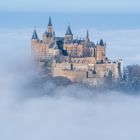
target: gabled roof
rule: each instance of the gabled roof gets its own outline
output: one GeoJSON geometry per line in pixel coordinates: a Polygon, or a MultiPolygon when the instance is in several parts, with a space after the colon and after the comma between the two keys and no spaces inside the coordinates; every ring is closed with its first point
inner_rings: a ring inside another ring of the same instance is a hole
{"type": "Polygon", "coordinates": [[[48,26],[52,26],[51,16],[50,18],[49,16],[49,19],[48,26]]]}
{"type": "Polygon", "coordinates": [[[68,27],[65,35],[73,35],[71,29],[69,25],[68,27]]]}
{"type": "Polygon", "coordinates": [[[90,48],[95,48],[96,47],[94,43],[92,42],[90,42],[86,45],[90,48]]]}
{"type": "Polygon", "coordinates": [[[32,39],[38,39],[38,36],[35,28],[32,36],[32,39]]]}

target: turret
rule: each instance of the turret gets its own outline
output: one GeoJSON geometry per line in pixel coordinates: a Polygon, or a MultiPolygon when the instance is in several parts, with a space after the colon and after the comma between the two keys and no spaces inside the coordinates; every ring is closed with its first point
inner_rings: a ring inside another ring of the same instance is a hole
{"type": "Polygon", "coordinates": [[[103,61],[101,60],[105,60],[106,56],[106,42],[105,44],[102,38],[99,42],[99,44],[98,42],[95,49],[96,51],[96,60],[103,61]]]}
{"type": "Polygon", "coordinates": [[[32,54],[36,60],[37,58],[38,60],[38,54],[39,50],[38,52],[39,46],[38,48],[39,41],[38,36],[36,30],[37,29],[34,29],[33,34],[31,40],[31,44],[32,54]]]}
{"type": "Polygon", "coordinates": [[[48,31],[47,29],[43,35],[43,42],[45,43],[49,43],[49,42],[54,40],[55,36],[53,29],[51,18],[52,17],[49,17],[48,26],[48,31]]]}
{"type": "Polygon", "coordinates": [[[65,40],[68,41],[72,41],[73,40],[73,36],[70,26],[68,26],[65,36],[65,40]]]}

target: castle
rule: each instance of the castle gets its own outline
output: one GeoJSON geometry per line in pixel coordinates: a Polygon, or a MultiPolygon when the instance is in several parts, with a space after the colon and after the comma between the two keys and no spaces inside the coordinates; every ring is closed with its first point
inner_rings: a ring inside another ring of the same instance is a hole
{"type": "Polygon", "coordinates": [[[90,40],[88,30],[85,39],[77,39],[79,38],[74,39],[73,34],[69,25],[68,26],[64,37],[56,37],[53,28],[51,17],[49,17],[48,27],[47,31],[44,32],[41,41],[38,37],[36,29],[35,28],[31,39],[32,54],[35,60],[35,61],[42,72],[46,73],[52,76],[53,77],[63,77],[67,78],[73,82],[84,83],[95,86],[100,85],[106,82],[106,80],[110,79],[114,81],[116,81],[123,78],[123,71],[122,60],[115,61],[111,61],[106,55],[106,44],[102,39],[96,44],[90,40]]]}

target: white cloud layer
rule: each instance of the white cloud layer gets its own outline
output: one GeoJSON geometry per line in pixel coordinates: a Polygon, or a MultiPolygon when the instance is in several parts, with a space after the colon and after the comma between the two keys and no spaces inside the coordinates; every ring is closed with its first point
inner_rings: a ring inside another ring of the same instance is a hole
{"type": "MultiPolygon", "coordinates": [[[[28,31],[0,29],[0,39],[1,43],[0,48],[1,49],[0,56],[1,69],[0,70],[0,139],[3,140],[47,140],[94,140],[92,139],[100,140],[139,140],[140,136],[139,130],[140,128],[140,114],[139,110],[140,106],[140,97],[137,95],[127,95],[123,93],[115,92],[95,93],[94,91],[74,86],[57,87],[52,83],[45,83],[42,85],[38,86],[38,79],[33,67],[30,63],[30,38],[32,31],[28,29],[28,31]],[[51,97],[44,94],[52,94],[55,95],[51,97]]],[[[119,52],[118,47],[125,57],[130,56],[131,57],[129,53],[133,50],[134,55],[140,49],[136,46],[139,45],[138,37],[136,37],[140,32],[139,31],[103,32],[103,36],[108,42],[109,48],[114,47],[111,52],[115,54],[119,52]],[[126,52],[124,51],[123,47],[127,47],[126,52]]]]}

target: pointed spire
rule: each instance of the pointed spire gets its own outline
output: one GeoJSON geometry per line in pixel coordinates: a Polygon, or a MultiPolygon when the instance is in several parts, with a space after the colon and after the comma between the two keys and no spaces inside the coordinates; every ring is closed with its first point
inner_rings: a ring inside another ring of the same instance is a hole
{"type": "Polygon", "coordinates": [[[33,31],[32,39],[38,39],[38,34],[37,36],[36,28],[34,28],[34,33],[33,31]]]}
{"type": "Polygon", "coordinates": [[[71,29],[69,25],[68,26],[65,36],[66,35],[72,35],[71,29]]]}
{"type": "Polygon", "coordinates": [[[50,18],[49,16],[49,19],[48,26],[52,26],[51,16],[50,18]]]}
{"type": "Polygon", "coordinates": [[[86,41],[89,41],[89,33],[87,29],[86,41]]]}

